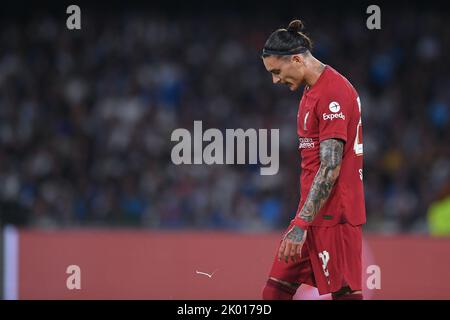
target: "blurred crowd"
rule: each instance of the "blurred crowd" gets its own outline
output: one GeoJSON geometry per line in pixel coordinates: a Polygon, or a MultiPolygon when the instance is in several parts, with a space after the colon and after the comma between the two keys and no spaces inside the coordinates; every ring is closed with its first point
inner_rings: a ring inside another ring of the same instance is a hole
{"type": "MultiPolygon", "coordinates": [[[[83,226],[126,226],[150,228],[212,228],[251,231],[267,230],[285,227],[295,212],[298,204],[300,164],[297,147],[296,118],[300,92],[292,93],[285,87],[274,86],[260,59],[261,49],[268,35],[277,28],[286,26],[289,21],[278,17],[226,15],[181,15],[173,19],[153,13],[129,11],[97,16],[83,13],[82,30],[66,30],[64,20],[44,15],[22,22],[4,20],[0,32],[0,204],[0,222],[45,228],[83,226]],[[175,128],[193,129],[193,120],[203,120],[203,128],[280,128],[280,170],[276,176],[261,176],[257,165],[173,165],[170,155],[174,143],[169,138],[175,128]]],[[[364,175],[368,223],[366,229],[379,232],[427,232],[426,213],[431,203],[441,197],[450,179],[450,65],[445,62],[450,52],[450,14],[407,11],[383,13],[382,30],[366,29],[364,14],[336,15],[302,10],[291,17],[303,19],[314,44],[314,55],[346,76],[359,92],[362,101],[364,156],[364,175]]]]}

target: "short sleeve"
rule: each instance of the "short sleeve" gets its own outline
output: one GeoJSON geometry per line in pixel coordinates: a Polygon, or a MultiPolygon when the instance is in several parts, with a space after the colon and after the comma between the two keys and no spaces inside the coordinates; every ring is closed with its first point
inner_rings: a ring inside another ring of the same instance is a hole
{"type": "Polygon", "coordinates": [[[343,140],[345,143],[347,140],[347,130],[350,118],[351,102],[343,94],[336,93],[332,94],[323,95],[319,100],[316,107],[316,114],[318,118],[319,128],[319,142],[323,141],[323,140],[335,138],[343,140]]]}

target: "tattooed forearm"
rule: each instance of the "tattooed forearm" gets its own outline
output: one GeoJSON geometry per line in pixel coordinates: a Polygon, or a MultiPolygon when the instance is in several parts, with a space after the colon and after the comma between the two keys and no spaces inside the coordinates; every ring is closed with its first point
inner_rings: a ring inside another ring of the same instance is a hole
{"type": "Polygon", "coordinates": [[[334,139],[330,139],[320,142],[320,156],[321,164],[312,184],[306,200],[298,216],[308,222],[311,222],[319,211],[328,198],[335,182],[339,175],[343,152],[343,141],[334,139]]]}

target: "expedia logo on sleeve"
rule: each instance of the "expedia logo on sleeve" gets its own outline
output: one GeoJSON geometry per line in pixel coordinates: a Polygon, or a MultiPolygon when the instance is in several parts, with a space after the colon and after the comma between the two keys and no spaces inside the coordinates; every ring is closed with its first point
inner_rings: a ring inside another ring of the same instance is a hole
{"type": "Polygon", "coordinates": [[[338,102],[337,102],[334,101],[329,104],[329,110],[334,113],[335,113],[339,112],[340,108],[340,106],[338,102]]]}
{"type": "Polygon", "coordinates": [[[341,112],[337,114],[325,114],[324,112],[323,116],[323,120],[331,120],[339,118],[343,120],[345,120],[345,115],[341,112]]]}
{"type": "Polygon", "coordinates": [[[338,102],[334,101],[332,101],[329,105],[329,110],[334,113],[330,114],[327,114],[323,113],[323,120],[327,120],[340,119],[345,120],[345,116],[342,112],[338,113],[336,113],[340,111],[340,106],[338,102]]]}

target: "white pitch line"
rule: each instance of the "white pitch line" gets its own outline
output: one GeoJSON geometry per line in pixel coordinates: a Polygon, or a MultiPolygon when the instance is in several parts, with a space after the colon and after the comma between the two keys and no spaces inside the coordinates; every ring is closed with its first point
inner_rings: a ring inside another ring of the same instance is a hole
{"type": "Polygon", "coordinates": [[[209,278],[213,278],[212,277],[218,269],[216,270],[210,274],[205,272],[197,271],[196,269],[196,272],[197,274],[201,274],[209,277],[209,278]]]}

